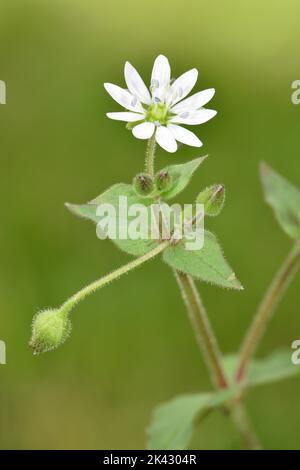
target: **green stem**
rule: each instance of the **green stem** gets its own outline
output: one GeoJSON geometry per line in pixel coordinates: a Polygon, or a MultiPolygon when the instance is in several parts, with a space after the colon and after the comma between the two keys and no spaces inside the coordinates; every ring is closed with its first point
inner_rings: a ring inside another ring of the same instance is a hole
{"type": "Polygon", "coordinates": [[[155,134],[154,132],[152,136],[148,141],[145,160],[145,170],[153,179],[154,175],[154,165],[155,153],[156,145],[155,134]]]}
{"type": "Polygon", "coordinates": [[[228,386],[225,372],[223,366],[221,356],[216,339],[209,322],[205,308],[202,302],[193,280],[190,276],[179,271],[175,271],[175,274],[182,296],[187,308],[191,322],[193,326],[197,341],[206,361],[209,370],[211,374],[212,380],[218,388],[223,389],[228,386]]]}
{"type": "Polygon", "coordinates": [[[250,421],[246,412],[245,408],[242,403],[235,403],[231,411],[231,416],[233,421],[240,433],[245,443],[247,449],[252,450],[257,450],[262,448],[260,444],[250,421]]]}
{"type": "MultiPolygon", "coordinates": [[[[226,376],[222,361],[222,357],[214,334],[209,322],[206,311],[192,277],[176,270],[174,272],[184,301],[186,305],[193,328],[200,348],[203,352],[213,383],[220,389],[224,389],[229,386],[226,376]]],[[[258,448],[258,441],[254,432],[249,422],[246,411],[241,403],[234,403],[232,407],[239,407],[239,410],[230,409],[230,413],[236,426],[245,442],[246,447],[250,449],[258,448]]],[[[146,154],[145,166],[147,171],[152,177],[154,176],[155,142],[154,134],[150,140],[149,138],[146,154]]]]}
{"type": "Polygon", "coordinates": [[[240,356],[236,376],[236,381],[241,382],[245,376],[249,362],[254,353],[272,315],[276,307],[283,296],[287,288],[292,280],[300,265],[300,241],[297,241],[278,272],[272,282],[255,316],[252,324],[247,333],[241,348],[240,356]]]}
{"type": "MultiPolygon", "coordinates": [[[[193,280],[190,276],[178,271],[174,271],[179,286],[191,320],[199,346],[203,352],[209,370],[213,381],[217,387],[223,389],[227,387],[227,381],[224,369],[223,368],[222,361],[217,342],[211,327],[203,304],[196,288],[193,280]]],[[[156,146],[154,133],[153,136],[149,139],[146,154],[145,164],[147,172],[152,176],[154,175],[155,145],[156,146]]]]}
{"type": "Polygon", "coordinates": [[[137,258],[123,266],[95,281],[83,288],[71,297],[63,304],[61,308],[64,314],[64,315],[68,315],[74,306],[78,303],[97,290],[103,287],[144,263],[149,260],[153,258],[160,253],[169,245],[170,241],[167,240],[159,244],[156,248],[155,248],[141,257],[137,258]]]}
{"type": "MultiPolygon", "coordinates": [[[[175,270],[175,275],[181,291],[183,299],[186,305],[193,328],[195,332],[196,338],[200,348],[203,353],[209,371],[213,382],[218,389],[226,389],[229,385],[222,361],[222,357],[214,334],[208,319],[206,311],[198,291],[193,280],[190,276],[175,270]]],[[[260,444],[246,412],[244,405],[240,402],[235,401],[229,405],[225,405],[225,409],[230,415],[244,442],[247,449],[260,449],[260,444]]]]}

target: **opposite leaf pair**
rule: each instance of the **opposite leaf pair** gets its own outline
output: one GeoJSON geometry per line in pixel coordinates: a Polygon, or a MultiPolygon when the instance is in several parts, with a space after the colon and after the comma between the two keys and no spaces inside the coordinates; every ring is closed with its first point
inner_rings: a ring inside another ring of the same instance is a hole
{"type": "MultiPolygon", "coordinates": [[[[197,250],[187,250],[184,244],[180,243],[165,249],[163,256],[164,261],[172,267],[180,271],[191,275],[196,278],[225,288],[240,289],[243,288],[225,259],[220,246],[216,238],[212,233],[204,231],[204,248],[197,250]]],[[[150,219],[151,204],[156,201],[156,197],[142,197],[137,195],[134,187],[127,184],[121,183],[113,186],[95,199],[84,205],[67,204],[68,208],[77,215],[91,220],[96,223],[101,219],[97,213],[97,207],[102,204],[110,204],[114,206],[119,218],[119,198],[123,196],[127,198],[128,208],[134,204],[143,204],[149,208],[149,217],[150,219]]],[[[160,171],[168,174],[172,182],[170,188],[160,193],[160,199],[169,200],[175,197],[186,187],[195,171],[206,157],[202,157],[187,163],[169,166],[160,171]]],[[[223,185],[215,185],[207,188],[198,195],[195,203],[204,204],[204,214],[211,216],[218,215],[223,207],[225,194],[223,185]]],[[[149,251],[159,244],[161,240],[154,240],[149,237],[133,240],[128,237],[116,237],[112,240],[119,248],[128,253],[136,256],[140,256],[149,251]]]]}

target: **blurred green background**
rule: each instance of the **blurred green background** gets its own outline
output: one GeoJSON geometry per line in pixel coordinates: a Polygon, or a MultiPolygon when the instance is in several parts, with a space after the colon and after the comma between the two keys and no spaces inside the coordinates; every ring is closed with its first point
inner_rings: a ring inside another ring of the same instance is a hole
{"type": "MultiPolygon", "coordinates": [[[[7,83],[7,106],[0,106],[1,200],[0,338],[7,343],[7,365],[0,366],[0,447],[21,449],[98,448],[144,448],[146,428],[154,406],[178,394],[209,390],[210,384],[172,274],[168,267],[155,260],[88,299],[75,310],[72,336],[60,350],[34,358],[27,346],[32,316],[39,308],[58,305],[82,286],[128,261],[130,257],[120,252],[108,241],[97,241],[94,225],[71,216],[64,207],[64,201],[84,202],[94,197],[115,182],[128,181],[142,169],[145,142],[134,139],[121,123],[108,120],[104,113],[120,109],[102,88],[105,80],[124,86],[123,67],[127,59],[149,80],[153,61],[159,53],[168,55],[174,77],[195,66],[200,72],[196,90],[214,86],[217,92],[210,107],[218,110],[217,118],[194,129],[205,145],[201,150],[183,146],[175,155],[158,150],[157,163],[162,167],[172,162],[184,162],[208,152],[211,157],[203,165],[180,200],[189,203],[202,187],[212,183],[225,183],[227,190],[227,205],[220,218],[206,222],[217,233],[228,259],[246,288],[244,292],[231,292],[204,285],[199,286],[225,354],[237,350],[255,309],[271,277],[292,244],[280,230],[263,201],[258,176],[258,162],[263,159],[299,186],[300,107],[291,104],[291,82],[300,78],[299,45],[299,2],[290,0],[165,1],[35,0],[2,0],[0,7],[0,79],[7,83]]],[[[299,448],[300,382],[294,379],[277,385],[262,387],[248,394],[247,403],[250,415],[265,447],[278,449],[299,448]]],[[[291,342],[300,337],[299,302],[299,275],[281,304],[258,353],[262,355],[278,347],[290,348],[291,342]]],[[[193,446],[201,448],[239,448],[239,437],[224,416],[212,414],[194,440],[193,446]]]]}

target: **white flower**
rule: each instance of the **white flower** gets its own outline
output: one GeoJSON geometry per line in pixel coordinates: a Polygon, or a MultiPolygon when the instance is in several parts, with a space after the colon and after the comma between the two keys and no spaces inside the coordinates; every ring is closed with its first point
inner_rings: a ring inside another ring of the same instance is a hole
{"type": "Polygon", "coordinates": [[[177,141],[195,147],[202,147],[202,143],[196,135],[178,124],[197,125],[206,122],[215,116],[217,112],[203,107],[211,100],[215,92],[213,88],[200,91],[185,99],[192,89],[197,81],[198,73],[197,69],[191,69],[171,83],[171,69],[167,58],[160,54],[154,62],[151,79],[150,93],[136,69],[127,61],[124,72],[127,89],[108,83],[103,84],[106,90],[116,102],[129,111],[107,113],[108,118],[128,122],[134,136],[140,139],[149,139],[155,133],[156,142],[168,152],[175,152],[177,148],[177,141]]]}

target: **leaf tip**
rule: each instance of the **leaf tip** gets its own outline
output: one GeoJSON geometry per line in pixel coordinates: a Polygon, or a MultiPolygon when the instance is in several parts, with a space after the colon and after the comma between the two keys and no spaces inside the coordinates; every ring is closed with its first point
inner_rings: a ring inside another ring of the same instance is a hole
{"type": "Polygon", "coordinates": [[[68,210],[72,212],[74,209],[75,205],[71,203],[67,202],[65,202],[64,205],[68,210]]]}
{"type": "Polygon", "coordinates": [[[75,210],[78,208],[78,205],[66,202],[65,202],[64,206],[73,214],[78,215],[78,211],[75,210]]]}
{"type": "Polygon", "coordinates": [[[195,165],[195,169],[197,169],[200,165],[201,164],[209,157],[209,154],[206,154],[206,155],[198,157],[190,162],[190,163],[194,163],[195,165]]]}
{"type": "Polygon", "coordinates": [[[201,157],[199,157],[199,159],[200,163],[201,163],[206,160],[209,156],[209,154],[207,154],[201,157]]]}
{"type": "Polygon", "coordinates": [[[262,178],[263,178],[270,172],[270,168],[268,164],[264,161],[261,161],[259,164],[259,171],[262,178]]]}
{"type": "Polygon", "coordinates": [[[244,288],[240,282],[237,278],[234,272],[233,272],[228,276],[227,281],[230,282],[232,284],[232,288],[236,289],[237,290],[244,290],[244,288]]]}

